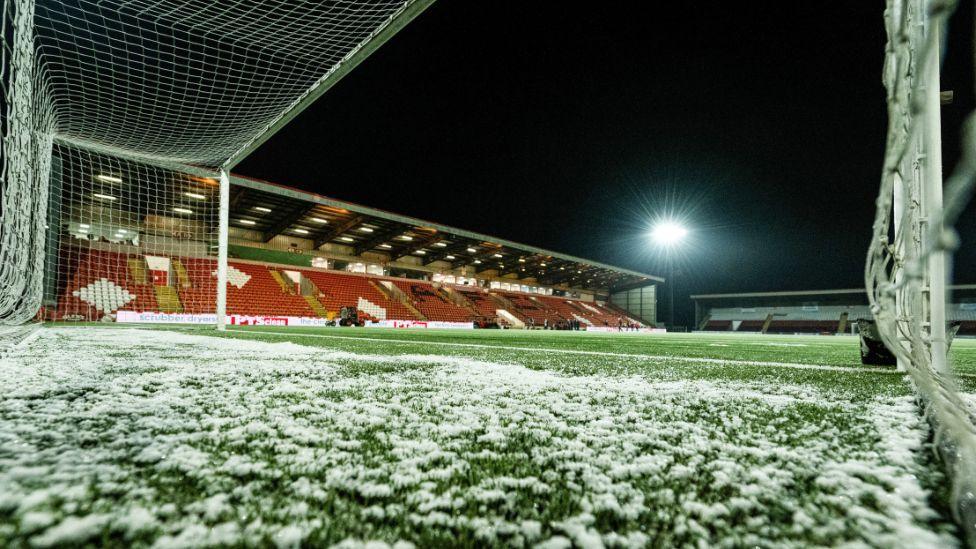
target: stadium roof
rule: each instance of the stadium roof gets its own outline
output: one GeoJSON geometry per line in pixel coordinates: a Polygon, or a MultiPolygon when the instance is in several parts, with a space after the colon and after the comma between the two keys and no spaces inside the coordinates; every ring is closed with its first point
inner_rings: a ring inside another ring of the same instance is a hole
{"type": "MultiPolygon", "coordinates": [[[[837,289],[793,291],[759,292],[734,293],[714,294],[699,294],[689,296],[693,300],[753,298],[800,297],[803,296],[815,296],[838,295],[860,294],[866,297],[866,291],[863,287],[853,289],[837,289]]],[[[972,290],[976,289],[976,284],[961,284],[949,286],[951,290],[972,290]]]]}
{"type": "Polygon", "coordinates": [[[339,200],[273,183],[235,175],[231,177],[230,225],[261,232],[264,243],[279,235],[311,239],[315,248],[330,243],[351,247],[355,256],[370,252],[385,253],[393,260],[408,256],[420,257],[426,267],[438,261],[450,263],[451,270],[467,266],[469,273],[495,272],[498,277],[516,277],[520,280],[535,279],[538,284],[552,286],[564,285],[579,289],[623,289],[664,282],[663,278],[553,251],[339,200]]]}

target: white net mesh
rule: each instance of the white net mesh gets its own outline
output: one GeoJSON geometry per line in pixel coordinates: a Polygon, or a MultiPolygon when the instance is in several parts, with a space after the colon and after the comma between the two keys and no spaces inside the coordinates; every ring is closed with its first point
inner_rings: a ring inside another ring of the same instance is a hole
{"type": "Polygon", "coordinates": [[[210,182],[219,167],[229,169],[306,106],[423,9],[431,0],[368,0],[301,1],[281,0],[10,0],[3,3],[2,32],[0,187],[0,346],[23,332],[22,324],[37,317],[43,299],[45,318],[97,319],[146,304],[156,310],[215,312],[216,291],[210,278],[218,220],[217,198],[210,182]],[[81,286],[80,271],[97,277],[81,286]]]}
{"type": "Polygon", "coordinates": [[[85,149],[57,146],[54,152],[51,192],[55,202],[60,205],[50,220],[52,231],[47,256],[48,270],[59,275],[47,278],[52,283],[45,287],[45,318],[52,320],[81,321],[113,320],[126,312],[160,315],[185,313],[214,315],[216,308],[215,251],[218,219],[217,180],[183,173],[155,166],[98,154],[85,149]]]}
{"type": "Polygon", "coordinates": [[[952,509],[971,543],[976,539],[976,436],[972,412],[960,396],[956,380],[949,367],[944,338],[944,323],[937,311],[946,304],[938,288],[947,281],[942,278],[958,239],[952,228],[968,202],[976,176],[976,145],[970,121],[964,139],[963,158],[945,184],[944,207],[939,207],[941,195],[941,150],[934,145],[940,131],[932,122],[938,115],[937,87],[941,48],[940,36],[956,2],[930,2],[922,0],[888,0],[885,20],[888,37],[884,77],[888,93],[889,125],[884,168],[866,274],[867,289],[880,336],[911,375],[935,433],[935,448],[952,478],[952,509]]]}
{"type": "Polygon", "coordinates": [[[43,71],[44,85],[51,97],[57,137],[89,146],[132,152],[162,160],[218,167],[259,135],[322,79],[326,78],[409,3],[402,0],[338,1],[248,0],[128,0],[40,0],[37,5],[38,58],[43,71]]]}

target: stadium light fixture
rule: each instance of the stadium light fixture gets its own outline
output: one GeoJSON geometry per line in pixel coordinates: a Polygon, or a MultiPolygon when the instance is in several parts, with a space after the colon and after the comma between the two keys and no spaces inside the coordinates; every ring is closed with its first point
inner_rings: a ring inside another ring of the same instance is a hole
{"type": "Polygon", "coordinates": [[[667,262],[668,274],[667,284],[668,288],[669,312],[669,324],[672,330],[675,324],[675,270],[673,249],[688,235],[688,230],[680,224],[672,220],[661,220],[652,229],[650,235],[654,242],[664,250],[667,262]]]}
{"type": "Polygon", "coordinates": [[[688,230],[679,224],[672,221],[662,221],[652,229],[651,236],[657,244],[669,247],[677,244],[688,234],[688,230]]]}
{"type": "Polygon", "coordinates": [[[347,236],[343,236],[338,239],[345,242],[352,242],[355,240],[352,238],[347,236]]]}
{"type": "Polygon", "coordinates": [[[119,184],[123,182],[123,178],[116,176],[102,174],[95,176],[98,180],[110,183],[114,183],[119,184]]]}
{"type": "Polygon", "coordinates": [[[494,256],[492,257],[497,258],[502,258],[503,256],[502,254],[496,253],[492,255],[494,256]]]}
{"type": "Polygon", "coordinates": [[[437,242],[433,244],[433,246],[442,248],[447,247],[448,244],[444,242],[437,242]]]}
{"type": "Polygon", "coordinates": [[[473,264],[481,264],[481,261],[476,259],[476,260],[473,261],[473,264]]]}
{"type": "Polygon", "coordinates": [[[194,212],[193,211],[187,208],[178,207],[174,207],[173,210],[176,213],[187,214],[191,214],[194,212]]]}
{"type": "Polygon", "coordinates": [[[385,244],[381,244],[378,246],[382,249],[390,249],[393,247],[389,244],[383,243],[385,244]]]}
{"type": "Polygon", "coordinates": [[[417,255],[422,255],[420,256],[426,255],[426,251],[422,250],[418,250],[414,252],[417,255]]]}
{"type": "Polygon", "coordinates": [[[474,248],[469,247],[468,249],[467,247],[467,252],[471,253],[475,253],[478,251],[474,248]]]}
{"type": "Polygon", "coordinates": [[[402,235],[400,238],[405,241],[412,241],[413,239],[413,237],[408,235],[402,235]]]}
{"type": "Polygon", "coordinates": [[[295,234],[296,233],[305,235],[310,233],[309,232],[309,231],[305,229],[299,228],[294,229],[295,234]]]}
{"type": "Polygon", "coordinates": [[[255,206],[253,209],[260,212],[265,213],[270,213],[272,210],[269,208],[259,206],[255,206]]]}
{"type": "Polygon", "coordinates": [[[254,221],[246,219],[240,219],[239,222],[240,223],[244,225],[252,226],[256,224],[254,221]]]}
{"type": "Polygon", "coordinates": [[[198,193],[190,192],[185,192],[184,195],[190,198],[192,198],[200,200],[205,200],[206,196],[202,194],[198,193]]]}
{"type": "Polygon", "coordinates": [[[309,219],[313,222],[321,224],[327,224],[328,222],[327,220],[322,218],[317,217],[313,217],[309,219]]]}
{"type": "Polygon", "coordinates": [[[363,226],[359,229],[361,232],[370,233],[374,232],[374,228],[373,230],[372,228],[363,226]]]}
{"type": "Polygon", "coordinates": [[[88,224],[82,223],[77,226],[82,229],[86,229],[90,228],[90,225],[88,224]]]}
{"type": "Polygon", "coordinates": [[[93,196],[100,199],[104,200],[113,201],[117,200],[117,197],[110,195],[103,194],[99,193],[94,193],[93,196]]]}
{"type": "Polygon", "coordinates": [[[457,258],[453,255],[446,255],[444,259],[453,260],[457,258]]]}

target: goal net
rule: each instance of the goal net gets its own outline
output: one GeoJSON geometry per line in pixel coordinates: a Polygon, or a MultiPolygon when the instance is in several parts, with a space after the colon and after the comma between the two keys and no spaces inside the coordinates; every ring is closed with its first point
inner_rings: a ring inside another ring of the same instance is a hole
{"type": "Polygon", "coordinates": [[[947,288],[953,251],[959,242],[953,227],[969,200],[976,177],[976,137],[971,119],[964,131],[963,157],[942,186],[939,73],[946,25],[955,7],[954,1],[916,0],[888,0],[884,18],[888,37],[884,74],[888,105],[889,123],[881,186],[866,271],[867,290],[880,336],[897,358],[899,366],[910,374],[934,432],[934,448],[946,467],[952,483],[951,496],[952,509],[971,544],[976,538],[976,431],[971,410],[962,397],[949,364],[946,319],[947,288]]]}
{"type": "Polygon", "coordinates": [[[230,169],[289,121],[429,5],[432,0],[224,0],[8,0],[3,3],[0,94],[0,349],[22,334],[38,318],[91,321],[111,318],[121,310],[142,310],[165,314],[184,312],[217,314],[226,278],[226,236],[230,169]]]}

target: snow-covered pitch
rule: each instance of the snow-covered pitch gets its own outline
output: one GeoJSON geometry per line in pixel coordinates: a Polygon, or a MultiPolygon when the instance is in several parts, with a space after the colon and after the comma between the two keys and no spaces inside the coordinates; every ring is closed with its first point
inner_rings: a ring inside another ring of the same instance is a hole
{"type": "Polygon", "coordinates": [[[837,348],[824,350],[825,364],[811,363],[814,343],[785,339],[688,338],[480,333],[468,336],[375,331],[248,331],[213,337],[192,333],[114,328],[47,328],[31,343],[0,361],[0,546],[52,547],[87,543],[163,547],[231,545],[328,546],[487,545],[565,547],[840,545],[947,547],[958,543],[949,520],[937,511],[944,482],[926,448],[927,429],[902,375],[856,368],[856,340],[827,344],[853,347],[853,359],[844,363],[837,348]],[[808,360],[778,351],[808,351],[808,360]]]}

